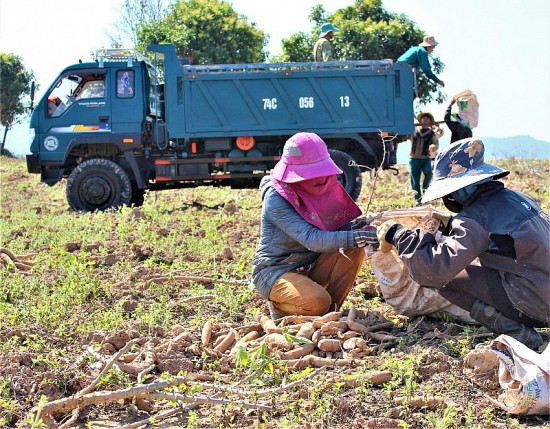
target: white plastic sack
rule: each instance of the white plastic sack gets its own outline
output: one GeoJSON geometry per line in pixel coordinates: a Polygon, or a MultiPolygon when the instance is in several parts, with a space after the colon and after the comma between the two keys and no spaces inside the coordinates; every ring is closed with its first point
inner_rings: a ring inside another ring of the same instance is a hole
{"type": "Polygon", "coordinates": [[[458,94],[457,94],[452,98],[456,100],[458,108],[458,112],[461,118],[465,125],[472,129],[478,126],[479,118],[479,104],[476,95],[470,90],[465,90],[458,94]]]}
{"type": "Polygon", "coordinates": [[[443,311],[455,317],[465,323],[476,324],[467,311],[451,303],[443,297],[434,289],[426,288],[422,287],[410,277],[408,269],[399,258],[394,249],[389,252],[385,253],[378,251],[370,256],[370,261],[379,284],[381,292],[386,302],[396,309],[399,314],[411,317],[421,315],[428,315],[435,312],[443,311]]]}
{"type": "Polygon", "coordinates": [[[499,359],[499,383],[504,390],[496,404],[509,413],[519,415],[550,415],[550,346],[547,346],[544,352],[540,354],[530,349],[520,342],[507,335],[501,335],[491,342],[491,351],[495,353],[499,359]]]}

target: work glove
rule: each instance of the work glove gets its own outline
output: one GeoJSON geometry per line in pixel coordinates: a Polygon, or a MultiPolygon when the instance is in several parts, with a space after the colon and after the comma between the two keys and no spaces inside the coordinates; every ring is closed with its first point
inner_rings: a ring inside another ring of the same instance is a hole
{"type": "Polygon", "coordinates": [[[377,236],[377,229],[375,226],[367,225],[361,228],[352,230],[355,247],[360,247],[358,248],[364,247],[368,245],[378,245],[379,242],[377,236]]]}
{"type": "Polygon", "coordinates": [[[441,225],[439,229],[441,231],[446,231],[452,219],[452,216],[435,210],[432,213],[432,217],[440,221],[441,225]]]}
{"type": "Polygon", "coordinates": [[[388,220],[378,226],[377,231],[377,235],[380,245],[379,250],[383,253],[388,253],[391,249],[394,244],[393,240],[394,234],[400,229],[404,227],[393,220],[388,220]]]}
{"type": "Polygon", "coordinates": [[[353,230],[360,229],[368,225],[372,222],[373,218],[371,214],[366,216],[360,216],[353,220],[350,224],[350,229],[353,230]]]}

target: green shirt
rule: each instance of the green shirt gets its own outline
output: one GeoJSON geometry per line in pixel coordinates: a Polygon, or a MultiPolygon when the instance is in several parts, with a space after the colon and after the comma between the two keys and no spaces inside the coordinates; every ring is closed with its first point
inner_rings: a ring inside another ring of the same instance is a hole
{"type": "Polygon", "coordinates": [[[314,46],[313,53],[314,61],[319,62],[330,61],[334,61],[332,45],[329,40],[325,38],[319,38],[314,46]]]}

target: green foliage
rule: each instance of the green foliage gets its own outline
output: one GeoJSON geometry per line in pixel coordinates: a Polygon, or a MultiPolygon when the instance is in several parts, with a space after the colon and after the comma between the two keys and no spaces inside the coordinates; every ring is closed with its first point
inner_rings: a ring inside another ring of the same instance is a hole
{"type": "Polygon", "coordinates": [[[456,418],[458,413],[458,411],[455,406],[451,405],[444,409],[442,416],[440,413],[433,412],[429,412],[427,416],[427,421],[431,424],[434,429],[445,429],[455,427],[456,418]]]}
{"type": "Polygon", "coordinates": [[[22,58],[14,54],[0,52],[0,123],[4,128],[4,135],[0,144],[0,153],[3,149],[7,132],[22,116],[28,113],[29,106],[22,98],[30,93],[30,86],[31,82],[34,78],[33,72],[26,69],[23,63],[22,58]]]}
{"type": "Polygon", "coordinates": [[[40,416],[41,411],[48,401],[48,399],[46,396],[42,395],[38,404],[36,412],[34,415],[30,416],[22,422],[28,425],[25,427],[36,428],[48,427],[39,416],[40,416]]]}
{"type": "Polygon", "coordinates": [[[0,426],[3,427],[12,423],[16,416],[18,412],[18,407],[16,401],[10,398],[9,399],[10,385],[10,380],[5,377],[0,377],[0,426]]]}
{"type": "MultiPolygon", "coordinates": [[[[395,60],[408,49],[421,43],[425,33],[411,20],[405,14],[398,14],[386,11],[382,4],[382,0],[356,0],[353,5],[338,10],[332,15],[327,14],[320,5],[314,7],[308,18],[315,26],[310,35],[300,32],[283,41],[283,54],[281,60],[286,61],[311,61],[313,46],[318,37],[320,25],[324,22],[332,22],[339,30],[332,41],[335,52],[335,58],[342,60],[364,60],[387,59],[395,60]]],[[[430,81],[420,71],[417,81],[418,104],[423,105],[435,100],[440,103],[444,102],[444,97],[439,88],[434,82],[430,81]]],[[[444,65],[438,57],[433,57],[432,62],[432,68],[437,75],[444,69],[444,65]]]]}
{"type": "Polygon", "coordinates": [[[265,34],[245,17],[237,13],[228,2],[216,0],[179,0],[171,5],[169,10],[163,19],[141,25],[138,31],[138,41],[135,48],[144,53],[148,44],[165,43],[175,44],[179,57],[188,58],[192,64],[221,64],[262,62],[265,58],[264,48],[267,43],[265,34]]]}

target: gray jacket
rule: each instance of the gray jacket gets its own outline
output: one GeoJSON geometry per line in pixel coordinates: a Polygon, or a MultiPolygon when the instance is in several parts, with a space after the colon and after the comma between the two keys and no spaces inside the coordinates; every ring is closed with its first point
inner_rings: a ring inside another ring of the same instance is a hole
{"type": "Polygon", "coordinates": [[[400,257],[410,271],[410,275],[415,281],[424,286],[441,288],[478,257],[482,266],[496,270],[500,273],[504,288],[513,305],[524,314],[550,325],[550,219],[531,198],[523,194],[507,189],[502,186],[495,189],[470,203],[452,219],[450,231],[443,242],[438,244],[432,234],[402,229],[396,232],[394,239],[400,257]]]}
{"type": "Polygon", "coordinates": [[[263,201],[260,238],[253,262],[253,270],[252,277],[256,288],[265,299],[269,299],[272,286],[283,274],[312,264],[321,253],[337,251],[341,248],[347,249],[354,247],[354,239],[352,230],[336,231],[323,231],[305,221],[287,200],[278,194],[271,183],[270,176],[265,176],[260,185],[260,192],[263,201]]]}

